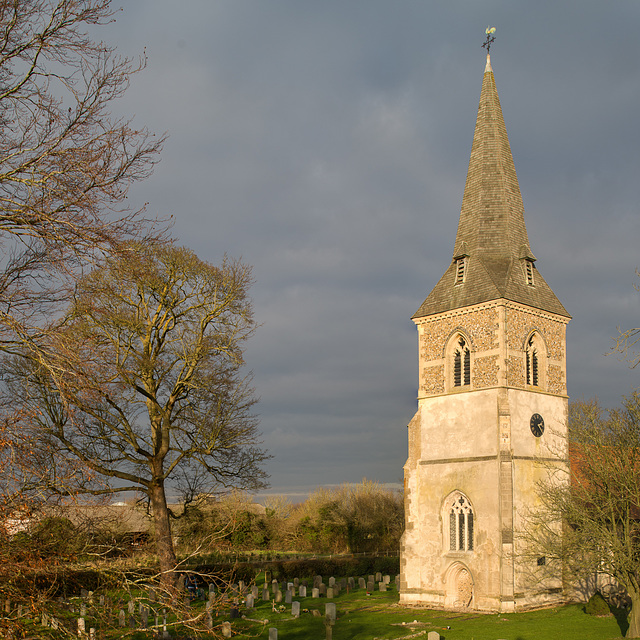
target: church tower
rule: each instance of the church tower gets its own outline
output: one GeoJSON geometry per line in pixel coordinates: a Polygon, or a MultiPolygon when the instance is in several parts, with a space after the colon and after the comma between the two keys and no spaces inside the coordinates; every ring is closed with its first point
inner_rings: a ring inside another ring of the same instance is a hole
{"type": "Polygon", "coordinates": [[[417,324],[419,343],[419,376],[418,409],[408,428],[409,454],[404,468],[406,526],[401,545],[401,603],[492,611],[511,611],[562,602],[561,570],[553,576],[545,557],[527,557],[520,535],[527,514],[537,503],[536,483],[550,473],[553,466],[565,464],[568,403],[566,380],[566,325],[571,318],[537,269],[524,222],[524,209],[491,65],[488,54],[452,262],[412,319],[417,324]]]}

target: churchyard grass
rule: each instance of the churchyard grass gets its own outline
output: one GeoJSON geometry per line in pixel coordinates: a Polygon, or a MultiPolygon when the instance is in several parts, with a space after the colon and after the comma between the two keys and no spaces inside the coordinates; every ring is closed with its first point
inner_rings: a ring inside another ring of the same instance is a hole
{"type": "MultiPolygon", "coordinates": [[[[242,617],[230,620],[234,638],[269,640],[269,628],[277,629],[277,640],[322,640],[326,638],[325,619],[326,604],[336,604],[336,620],[332,628],[332,640],[400,640],[404,638],[426,638],[429,631],[437,631],[443,640],[612,640],[623,637],[615,617],[594,617],[585,613],[583,604],[515,614],[488,614],[438,611],[399,606],[396,587],[392,582],[387,592],[378,592],[378,587],[368,595],[364,589],[342,590],[334,599],[293,596],[293,600],[300,603],[301,617],[293,618],[290,603],[274,603],[272,591],[269,601],[262,601],[262,584],[252,610],[240,605],[239,612],[242,617]]],[[[95,626],[99,630],[97,637],[112,640],[123,638],[134,640],[150,640],[153,636],[150,630],[137,630],[119,627],[114,624],[104,626],[89,616],[85,627],[95,626]]],[[[35,619],[27,631],[28,637],[59,638],[60,634],[49,628],[43,628],[35,619]]],[[[229,620],[230,601],[220,607],[219,615],[213,617],[213,625],[220,632],[222,623],[229,620]]],[[[206,635],[193,634],[186,629],[172,627],[173,617],[169,612],[168,621],[174,638],[207,637],[206,635]]],[[[75,613],[58,614],[71,630],[77,618],[81,600],[73,598],[75,613]]],[[[194,613],[205,613],[205,601],[194,601],[191,606],[194,613]]],[[[143,598],[143,593],[131,594],[143,598]]],[[[121,607],[126,611],[127,607],[123,601],[121,607]]],[[[153,624],[153,615],[149,621],[153,624]]]]}

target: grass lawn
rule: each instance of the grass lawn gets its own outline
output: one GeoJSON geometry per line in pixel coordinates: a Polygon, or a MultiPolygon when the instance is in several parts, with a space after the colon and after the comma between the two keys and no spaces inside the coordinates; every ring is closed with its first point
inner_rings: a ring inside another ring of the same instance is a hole
{"type": "MultiPolygon", "coordinates": [[[[583,605],[573,605],[524,613],[504,614],[487,614],[437,611],[399,606],[396,589],[391,585],[387,593],[377,591],[368,596],[362,588],[348,593],[345,589],[335,599],[317,598],[295,598],[301,603],[301,615],[298,619],[291,617],[291,605],[282,605],[282,611],[273,611],[272,603],[258,600],[254,609],[247,610],[240,606],[242,618],[231,621],[234,638],[250,638],[269,639],[269,628],[278,628],[278,640],[322,640],[326,637],[325,622],[325,606],[327,602],[335,602],[337,611],[337,619],[333,629],[333,640],[392,640],[420,638],[426,640],[429,631],[437,631],[444,640],[609,640],[622,638],[621,628],[614,617],[594,617],[584,613],[583,605]]],[[[150,630],[135,630],[104,623],[88,614],[86,628],[96,626],[99,638],[109,639],[149,640],[154,636],[150,630]]],[[[43,628],[35,618],[27,623],[26,638],[61,638],[67,634],[43,628]]],[[[173,636],[179,640],[192,637],[207,638],[182,629],[169,626],[173,636]]],[[[228,608],[212,619],[220,637],[220,625],[229,619],[228,608]]],[[[77,613],[59,614],[69,630],[73,629],[77,619],[77,613]]],[[[192,613],[204,613],[204,601],[192,603],[192,613]]]]}
{"type": "MultiPolygon", "coordinates": [[[[411,637],[426,638],[429,631],[437,631],[444,640],[605,640],[621,638],[621,630],[614,617],[598,618],[585,614],[582,605],[571,605],[560,608],[513,614],[493,614],[459,613],[400,607],[396,590],[366,596],[362,589],[349,594],[343,592],[333,600],[337,606],[337,620],[333,630],[333,640],[391,640],[411,637]],[[422,636],[413,635],[425,631],[422,636]]],[[[255,620],[269,620],[257,638],[268,638],[268,628],[278,628],[278,640],[308,640],[325,638],[324,611],[325,599],[299,598],[302,610],[308,609],[299,619],[293,619],[289,613],[273,613],[271,603],[259,603],[254,612],[247,616],[255,620]],[[320,610],[322,617],[314,617],[311,612],[314,608],[320,610]]],[[[259,625],[245,621],[233,621],[234,635],[246,625],[251,628],[254,638],[259,625]]]]}

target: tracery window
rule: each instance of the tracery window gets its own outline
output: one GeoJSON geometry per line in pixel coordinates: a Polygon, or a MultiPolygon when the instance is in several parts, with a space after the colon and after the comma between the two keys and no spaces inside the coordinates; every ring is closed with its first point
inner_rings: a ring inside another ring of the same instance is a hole
{"type": "Polygon", "coordinates": [[[449,529],[448,534],[450,551],[472,551],[474,548],[474,515],[470,504],[467,498],[459,492],[455,492],[446,502],[446,510],[448,511],[449,529]]]}

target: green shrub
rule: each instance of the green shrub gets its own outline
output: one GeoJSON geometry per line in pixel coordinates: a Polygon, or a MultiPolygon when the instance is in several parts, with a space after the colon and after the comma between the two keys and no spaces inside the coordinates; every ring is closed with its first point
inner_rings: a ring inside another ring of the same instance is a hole
{"type": "Polygon", "coordinates": [[[585,607],[585,612],[590,615],[599,616],[610,615],[610,610],[608,604],[600,593],[596,591],[591,597],[587,603],[585,607]]]}

